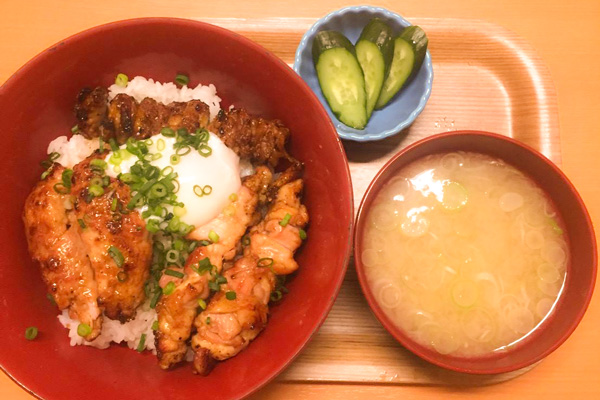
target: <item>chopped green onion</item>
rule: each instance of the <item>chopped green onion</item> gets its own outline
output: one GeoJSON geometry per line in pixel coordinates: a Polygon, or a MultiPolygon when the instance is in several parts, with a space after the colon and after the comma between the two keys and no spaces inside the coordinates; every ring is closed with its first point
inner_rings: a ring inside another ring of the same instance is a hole
{"type": "Polygon", "coordinates": [[[184,241],[180,239],[175,239],[173,242],[173,248],[176,250],[180,251],[184,249],[184,241]]]}
{"type": "Polygon", "coordinates": [[[175,206],[173,209],[173,214],[178,217],[182,217],[187,213],[187,209],[184,207],[175,206]]]}
{"type": "Polygon", "coordinates": [[[59,158],[60,156],[61,155],[57,152],[51,152],[48,156],[48,158],[39,163],[43,168],[48,169],[52,166],[53,162],[59,158]]]}
{"type": "Polygon", "coordinates": [[[291,215],[288,213],[286,213],[284,217],[279,223],[279,225],[281,225],[283,227],[287,226],[291,218],[291,215]]]}
{"type": "Polygon", "coordinates": [[[101,152],[104,148],[104,141],[102,137],[100,137],[98,138],[99,144],[99,150],[101,150],[101,152]]]}
{"type": "Polygon", "coordinates": [[[157,150],[159,151],[163,151],[165,149],[166,145],[164,140],[162,139],[158,139],[157,144],[157,150]]]}
{"type": "Polygon", "coordinates": [[[151,328],[155,331],[158,330],[159,326],[159,322],[157,320],[155,321],[154,321],[151,328]]]}
{"type": "Polygon", "coordinates": [[[242,245],[245,246],[249,246],[251,244],[251,240],[249,236],[248,235],[244,235],[242,238],[242,245]]]}
{"type": "Polygon", "coordinates": [[[204,310],[206,309],[207,305],[205,301],[206,300],[200,299],[198,299],[198,304],[201,309],[204,310]]]}
{"type": "Polygon", "coordinates": [[[265,257],[266,258],[260,258],[257,263],[257,266],[263,268],[270,268],[273,266],[274,262],[273,258],[269,258],[265,257]]]}
{"type": "Polygon", "coordinates": [[[551,225],[553,230],[556,234],[561,235],[564,233],[562,229],[558,224],[556,220],[552,218],[549,218],[550,225],[551,225]]]}
{"type": "Polygon", "coordinates": [[[68,194],[70,191],[70,189],[68,189],[61,183],[56,183],[53,187],[54,191],[60,194],[68,194]]]}
{"type": "Polygon", "coordinates": [[[150,305],[150,306],[153,310],[156,306],[159,300],[162,295],[162,291],[157,291],[151,300],[150,305]]]}
{"type": "Polygon", "coordinates": [[[199,154],[204,157],[207,157],[211,155],[212,153],[212,148],[209,146],[205,144],[202,144],[198,149],[199,154]]]}
{"type": "Polygon", "coordinates": [[[280,290],[276,290],[271,293],[270,298],[271,301],[275,302],[280,301],[283,296],[282,292],[280,290]]]}
{"type": "Polygon", "coordinates": [[[127,281],[128,277],[128,273],[125,271],[122,270],[118,272],[117,276],[117,280],[122,283],[123,282],[127,281]]]}
{"type": "Polygon", "coordinates": [[[206,185],[203,187],[202,187],[198,185],[194,185],[193,189],[194,193],[195,194],[199,197],[201,197],[205,195],[210,195],[212,192],[212,186],[208,185],[206,185]]]}
{"type": "Polygon", "coordinates": [[[307,236],[307,234],[305,230],[301,229],[299,229],[299,236],[301,240],[306,240],[307,236]]]}
{"type": "Polygon", "coordinates": [[[175,288],[175,286],[174,282],[170,281],[172,282],[168,282],[166,286],[162,289],[162,291],[164,295],[168,295],[172,294],[175,288]]]}
{"type": "Polygon", "coordinates": [[[74,125],[71,129],[71,131],[74,135],[75,134],[79,131],[78,125],[74,125]]]}
{"type": "Polygon", "coordinates": [[[51,171],[49,169],[45,171],[41,174],[40,179],[43,180],[49,175],[51,171]]]}
{"type": "Polygon", "coordinates": [[[104,189],[101,185],[95,184],[93,184],[88,187],[88,193],[94,196],[95,197],[102,196],[100,195],[104,194],[104,189]]]}
{"type": "Polygon", "coordinates": [[[182,273],[178,271],[170,269],[168,269],[164,271],[165,276],[166,275],[171,276],[178,278],[184,278],[185,274],[182,273]]]}
{"type": "Polygon", "coordinates": [[[122,87],[126,87],[128,83],[129,79],[128,76],[122,73],[118,73],[116,77],[115,82],[116,85],[122,87]]]}
{"type": "Polygon", "coordinates": [[[178,147],[175,154],[180,155],[178,156],[183,156],[188,154],[191,152],[191,148],[188,146],[178,147]]]}
{"type": "Polygon", "coordinates": [[[177,165],[180,161],[181,157],[178,155],[176,154],[172,154],[170,158],[170,163],[173,165],[177,165]]]}
{"type": "Polygon", "coordinates": [[[150,198],[161,198],[166,196],[167,194],[167,188],[164,184],[158,183],[156,183],[151,187],[150,192],[150,198]]]}
{"type": "Polygon", "coordinates": [[[90,165],[93,166],[103,169],[103,170],[106,169],[107,165],[106,161],[102,159],[94,159],[90,161],[90,165]]]}
{"type": "Polygon", "coordinates": [[[237,193],[233,193],[229,196],[229,200],[232,202],[234,202],[238,200],[238,196],[237,193]]]}
{"type": "Polygon", "coordinates": [[[212,318],[208,317],[206,319],[206,324],[209,325],[210,325],[211,321],[211,319],[212,318]]]}
{"type": "Polygon", "coordinates": [[[143,352],[145,348],[145,345],[146,335],[147,334],[143,333],[140,338],[140,340],[136,350],[139,352],[143,352]]]}
{"type": "Polygon", "coordinates": [[[197,262],[198,266],[199,267],[192,267],[192,268],[196,273],[201,274],[202,274],[212,269],[212,265],[208,257],[207,257],[197,262]]]}
{"type": "Polygon", "coordinates": [[[171,263],[175,263],[178,262],[180,253],[176,250],[174,249],[170,249],[166,254],[166,258],[167,262],[171,263]]]}
{"type": "Polygon", "coordinates": [[[103,186],[103,181],[102,177],[98,176],[94,176],[90,181],[90,185],[96,185],[103,186]]]}
{"type": "Polygon", "coordinates": [[[175,132],[172,128],[168,127],[163,127],[159,133],[166,137],[175,137],[176,133],[175,132]]]}
{"type": "Polygon", "coordinates": [[[62,182],[54,185],[54,189],[57,193],[62,194],[66,194],[70,192],[72,184],[71,179],[72,181],[73,171],[72,169],[66,169],[62,172],[62,176],[61,178],[62,182]]]}
{"type": "Polygon", "coordinates": [[[38,333],[38,331],[37,327],[33,326],[26,328],[25,333],[25,338],[28,340],[33,340],[37,337],[38,333]]]}
{"type": "Polygon", "coordinates": [[[47,293],[46,298],[47,296],[47,298],[52,304],[56,305],[56,302],[54,298],[51,294],[47,293]]]}
{"type": "Polygon", "coordinates": [[[114,138],[110,138],[109,140],[109,144],[111,149],[111,151],[115,152],[119,150],[119,147],[117,143],[114,138]]]}
{"type": "Polygon", "coordinates": [[[226,299],[229,300],[235,300],[237,296],[235,291],[227,291],[225,294],[226,299]]]}
{"type": "Polygon", "coordinates": [[[111,211],[116,211],[118,205],[118,201],[116,197],[114,197],[111,202],[111,211]]]}
{"type": "Polygon", "coordinates": [[[208,235],[208,237],[212,243],[217,243],[219,240],[219,235],[215,232],[212,230],[211,230],[208,235]]]}
{"type": "Polygon", "coordinates": [[[189,82],[189,77],[183,74],[177,74],[175,78],[175,82],[180,85],[183,86],[187,85],[189,82]]]}
{"type": "Polygon", "coordinates": [[[83,219],[77,219],[78,222],[81,228],[81,229],[85,229],[87,227],[83,219]]]}
{"type": "Polygon", "coordinates": [[[79,336],[83,337],[87,336],[92,333],[92,329],[89,324],[84,323],[80,323],[77,328],[77,332],[79,336]]]}
{"type": "Polygon", "coordinates": [[[108,250],[108,254],[111,256],[115,263],[118,267],[122,267],[124,263],[124,257],[120,250],[116,247],[114,246],[110,246],[108,250]]]}

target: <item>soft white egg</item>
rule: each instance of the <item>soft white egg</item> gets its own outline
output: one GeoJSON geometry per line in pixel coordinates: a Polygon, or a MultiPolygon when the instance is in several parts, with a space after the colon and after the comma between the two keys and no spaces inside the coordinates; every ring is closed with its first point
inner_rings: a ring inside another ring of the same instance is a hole
{"type": "MultiPolygon", "coordinates": [[[[184,204],[184,211],[180,217],[184,223],[198,227],[208,222],[217,216],[230,202],[230,194],[237,193],[241,186],[239,157],[211,132],[207,144],[212,150],[211,154],[205,157],[192,147],[190,153],[180,156],[179,162],[173,163],[170,158],[177,153],[173,147],[176,142],[176,137],[167,137],[161,134],[151,137],[148,148],[150,154],[161,154],[149,163],[163,170],[166,166],[173,168],[173,172],[177,173],[177,180],[179,184],[179,189],[176,194],[178,201],[184,204]],[[201,196],[202,188],[207,193],[201,196]]],[[[118,165],[110,162],[113,152],[109,153],[106,158],[108,165],[106,172],[108,176],[117,177],[119,173],[127,173],[139,158],[128,153],[123,145],[120,152],[126,155],[118,165]]]]}

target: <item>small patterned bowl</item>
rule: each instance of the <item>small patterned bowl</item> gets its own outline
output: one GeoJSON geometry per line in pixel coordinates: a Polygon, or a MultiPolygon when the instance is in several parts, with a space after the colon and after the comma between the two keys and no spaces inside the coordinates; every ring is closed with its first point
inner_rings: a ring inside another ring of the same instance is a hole
{"type": "Polygon", "coordinates": [[[399,15],[382,8],[367,6],[353,6],[332,12],[319,20],[305,33],[296,51],[294,69],[304,80],[317,96],[327,111],[335,126],[340,138],[362,142],[379,140],[396,134],[409,126],[423,110],[431,92],[433,77],[431,58],[428,51],[418,74],[401,90],[399,94],[382,109],[374,111],[365,129],[359,130],[348,127],[339,121],[331,111],[321,91],[314,66],[312,55],[312,45],[315,35],[321,30],[336,30],[344,34],[351,42],[355,43],[365,25],[373,18],[378,17],[386,21],[396,34],[411,24],[399,15]]]}

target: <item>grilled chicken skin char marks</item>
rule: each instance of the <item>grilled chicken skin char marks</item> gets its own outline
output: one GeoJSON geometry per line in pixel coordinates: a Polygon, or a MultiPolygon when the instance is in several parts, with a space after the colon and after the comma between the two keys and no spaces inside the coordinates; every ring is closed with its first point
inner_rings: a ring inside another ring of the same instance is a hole
{"type": "Polygon", "coordinates": [[[249,234],[250,245],[245,248],[244,256],[235,262],[233,267],[224,272],[227,282],[211,300],[206,310],[199,314],[195,321],[197,331],[192,340],[192,347],[195,351],[194,364],[194,372],[203,375],[209,374],[216,360],[223,360],[233,357],[245,348],[265,327],[268,315],[268,303],[276,281],[276,274],[289,274],[296,270],[298,266],[293,257],[295,252],[301,244],[300,230],[308,224],[308,213],[300,198],[303,188],[303,180],[297,179],[280,187],[276,198],[262,221],[251,229],[249,234]]]}
{"type": "Polygon", "coordinates": [[[189,239],[209,241],[215,237],[210,232],[218,234],[218,241],[196,248],[189,257],[183,270],[184,278],[175,278],[164,275],[159,284],[164,287],[171,281],[176,285],[172,294],[162,296],[157,306],[158,320],[158,329],[156,333],[157,352],[160,368],[167,369],[182,361],[187,351],[187,341],[190,337],[194,319],[197,314],[198,300],[207,298],[210,293],[209,282],[219,275],[224,261],[232,259],[236,252],[236,246],[249,226],[255,223],[258,218],[257,209],[261,197],[271,181],[272,175],[267,167],[258,167],[255,174],[245,178],[235,200],[225,208],[221,214],[205,225],[197,228],[188,235],[189,239]]]}
{"type": "Polygon", "coordinates": [[[166,126],[175,130],[184,128],[191,132],[207,127],[210,115],[208,105],[198,100],[193,100],[186,102],[175,102],[165,105],[150,98],[145,98],[139,103],[131,96],[124,94],[118,94],[110,102],[107,88],[97,87],[93,89],[86,88],[80,92],[74,109],[79,133],[88,139],[102,137],[105,141],[113,138],[120,144],[125,143],[128,138],[145,139],[157,134],[166,126]]]}

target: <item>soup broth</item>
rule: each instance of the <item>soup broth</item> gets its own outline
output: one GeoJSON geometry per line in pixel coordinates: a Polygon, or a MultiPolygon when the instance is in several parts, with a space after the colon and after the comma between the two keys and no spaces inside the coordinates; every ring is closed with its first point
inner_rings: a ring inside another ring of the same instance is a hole
{"type": "Polygon", "coordinates": [[[500,160],[479,153],[456,152],[427,156],[401,169],[378,193],[367,216],[361,257],[368,283],[378,303],[389,318],[417,342],[441,353],[469,357],[480,356],[507,349],[530,334],[551,313],[564,283],[569,256],[567,241],[558,212],[543,191],[530,179],[518,170],[500,160]]]}

